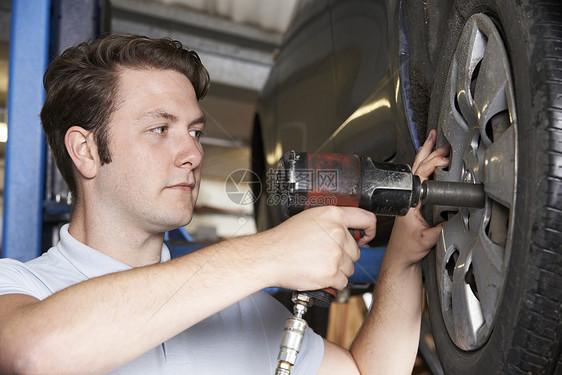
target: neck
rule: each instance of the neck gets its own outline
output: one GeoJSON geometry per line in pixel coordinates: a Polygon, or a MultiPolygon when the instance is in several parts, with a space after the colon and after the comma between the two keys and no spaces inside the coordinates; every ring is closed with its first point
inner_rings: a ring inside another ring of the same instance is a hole
{"type": "Polygon", "coordinates": [[[69,227],[69,233],[77,240],[90,247],[132,267],[140,267],[160,262],[164,233],[150,233],[139,230],[133,226],[128,226],[122,222],[118,224],[117,220],[106,220],[106,218],[94,217],[86,214],[87,211],[84,206],[77,202],[69,227]]]}

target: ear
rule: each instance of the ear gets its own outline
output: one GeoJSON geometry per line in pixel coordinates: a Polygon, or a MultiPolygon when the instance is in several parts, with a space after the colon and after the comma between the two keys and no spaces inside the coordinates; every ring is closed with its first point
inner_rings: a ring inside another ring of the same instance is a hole
{"type": "Polygon", "coordinates": [[[97,150],[97,145],[95,141],[93,133],[78,126],[72,126],[67,131],[65,137],[65,146],[79,173],[86,179],[90,179],[96,176],[99,163],[99,158],[97,150]]]}

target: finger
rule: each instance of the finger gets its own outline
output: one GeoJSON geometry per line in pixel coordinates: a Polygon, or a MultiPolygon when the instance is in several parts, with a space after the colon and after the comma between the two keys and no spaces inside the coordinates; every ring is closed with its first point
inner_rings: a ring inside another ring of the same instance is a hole
{"type": "Polygon", "coordinates": [[[424,160],[430,155],[433,148],[435,144],[436,132],[435,130],[431,130],[425,142],[419,149],[415,158],[412,168],[415,171],[420,164],[424,160]]]}
{"type": "Polygon", "coordinates": [[[445,167],[449,165],[449,160],[448,156],[450,147],[447,145],[440,147],[433,152],[424,160],[420,162],[415,170],[413,170],[413,173],[423,178],[428,178],[434,171],[438,167],[445,167]]]}
{"type": "Polygon", "coordinates": [[[354,272],[354,264],[353,264],[358,258],[354,260],[352,258],[349,254],[346,253],[342,255],[342,258],[340,262],[339,269],[346,277],[350,277],[354,272]]]}
{"type": "Polygon", "coordinates": [[[445,223],[441,223],[433,227],[428,228],[422,231],[421,236],[421,242],[423,246],[427,249],[428,249],[436,245],[439,238],[442,230],[445,223]]]}
{"type": "Polygon", "coordinates": [[[340,207],[343,219],[343,223],[346,228],[356,229],[364,231],[364,236],[356,243],[363,245],[367,243],[373,239],[375,235],[376,231],[376,217],[373,213],[366,210],[356,208],[352,207],[340,207]]]}
{"type": "Polygon", "coordinates": [[[437,157],[443,157],[448,156],[448,155],[450,151],[450,146],[451,145],[447,144],[437,148],[433,151],[424,159],[420,161],[420,165],[421,164],[426,161],[437,157]]]}
{"type": "Polygon", "coordinates": [[[334,284],[330,286],[334,288],[337,290],[342,290],[347,286],[349,281],[347,276],[341,272],[339,272],[334,279],[333,283],[334,284]]]}
{"type": "Polygon", "coordinates": [[[421,159],[422,158],[418,158],[416,165],[415,163],[415,168],[413,167],[413,171],[415,171],[419,169],[422,165],[432,161],[441,159],[441,160],[445,159],[449,160],[446,158],[449,154],[450,150],[450,146],[449,145],[445,145],[436,149],[432,152],[428,154],[425,158],[421,159]]]}
{"type": "Polygon", "coordinates": [[[376,228],[371,237],[366,235],[361,238],[357,241],[356,242],[358,246],[364,246],[368,244],[375,236],[375,234],[376,228]]]}
{"type": "Polygon", "coordinates": [[[358,260],[360,256],[360,252],[359,247],[356,240],[350,235],[347,239],[346,237],[346,242],[343,248],[344,251],[349,258],[349,259],[352,263],[357,261],[358,260]]]}
{"type": "Polygon", "coordinates": [[[445,144],[445,145],[439,147],[433,152],[435,153],[442,156],[446,156],[450,153],[451,147],[449,144],[445,144]]]}
{"type": "Polygon", "coordinates": [[[449,158],[438,156],[421,164],[414,173],[414,174],[419,176],[422,180],[429,178],[434,172],[436,168],[441,167],[443,168],[449,166],[449,158]]]}

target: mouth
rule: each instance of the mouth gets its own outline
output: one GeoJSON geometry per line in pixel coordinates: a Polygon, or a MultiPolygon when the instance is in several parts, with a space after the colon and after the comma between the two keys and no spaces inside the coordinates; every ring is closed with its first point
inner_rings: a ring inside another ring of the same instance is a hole
{"type": "Polygon", "coordinates": [[[180,183],[168,186],[167,188],[175,190],[186,191],[191,192],[195,187],[195,183],[187,182],[182,182],[184,183],[180,183]]]}

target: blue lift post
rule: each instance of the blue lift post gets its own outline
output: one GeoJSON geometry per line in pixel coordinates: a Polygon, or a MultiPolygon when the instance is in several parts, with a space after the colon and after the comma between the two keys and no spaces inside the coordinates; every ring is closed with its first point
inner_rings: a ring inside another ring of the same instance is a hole
{"type": "Polygon", "coordinates": [[[13,0],[10,40],[10,61],[8,109],[8,139],[6,147],[6,164],[2,256],[26,261],[38,256],[41,250],[42,222],[42,209],[44,186],[44,164],[45,142],[40,123],[39,115],[44,99],[44,91],[42,85],[42,77],[48,63],[49,47],[50,9],[50,0],[37,1],[13,0]]]}
{"type": "MultiPolygon", "coordinates": [[[[104,13],[106,9],[104,0],[51,0],[51,4],[50,53],[51,59],[59,55],[68,48],[85,41],[94,40],[99,34],[101,29],[105,30],[105,25],[101,25],[104,20],[104,13]]],[[[69,222],[70,218],[69,189],[56,167],[50,149],[45,155],[46,163],[45,168],[45,189],[43,210],[42,243],[42,251],[46,251],[58,241],[60,227],[64,224],[69,222]]]]}
{"type": "MultiPolygon", "coordinates": [[[[79,42],[94,39],[100,32],[100,9],[98,0],[43,0],[39,1],[13,0],[10,42],[10,69],[8,97],[8,139],[6,147],[6,162],[2,256],[23,261],[32,259],[40,255],[44,249],[43,238],[46,223],[56,225],[48,209],[53,206],[50,195],[59,193],[51,186],[45,186],[45,168],[47,155],[45,138],[41,127],[39,115],[44,101],[44,90],[42,84],[42,79],[51,57],[56,56],[66,48],[79,42]]],[[[48,182],[52,181],[50,170],[48,182]]]]}

